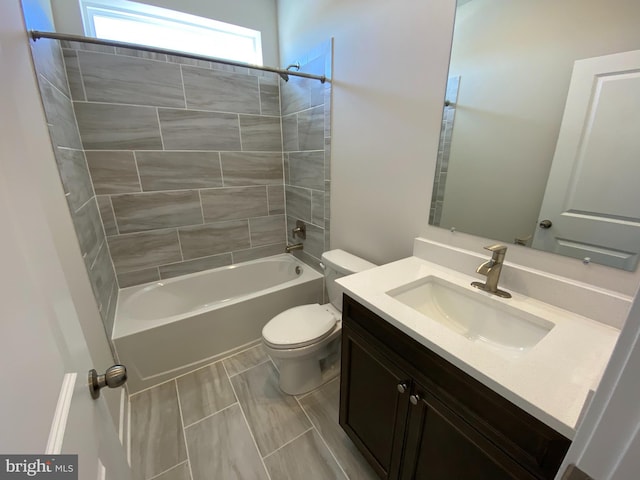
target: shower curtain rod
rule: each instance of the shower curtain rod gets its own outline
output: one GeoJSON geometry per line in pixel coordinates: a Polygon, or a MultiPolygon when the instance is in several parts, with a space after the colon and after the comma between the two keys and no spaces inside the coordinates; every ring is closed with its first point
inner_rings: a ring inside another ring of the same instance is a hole
{"type": "Polygon", "coordinates": [[[29,35],[35,41],[42,38],[71,41],[95,44],[140,50],[155,53],[179,56],[197,60],[209,61],[226,65],[248,68],[275,73],[279,75],[287,82],[289,76],[294,76],[318,80],[323,84],[329,80],[324,75],[320,76],[306,73],[256,65],[213,57],[199,55],[172,50],[153,47],[132,43],[101,39],[77,35],[30,30],[29,35]]]}

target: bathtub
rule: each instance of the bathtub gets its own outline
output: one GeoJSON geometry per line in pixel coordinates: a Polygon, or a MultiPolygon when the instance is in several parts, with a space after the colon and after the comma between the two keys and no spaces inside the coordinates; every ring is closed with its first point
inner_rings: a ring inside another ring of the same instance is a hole
{"type": "Polygon", "coordinates": [[[222,358],[258,342],[264,325],[275,315],[291,307],[309,303],[322,302],[322,275],[290,254],[282,254],[275,256],[182,276],[154,283],[122,289],[119,295],[112,338],[119,361],[127,367],[129,393],[137,392],[222,358]]]}

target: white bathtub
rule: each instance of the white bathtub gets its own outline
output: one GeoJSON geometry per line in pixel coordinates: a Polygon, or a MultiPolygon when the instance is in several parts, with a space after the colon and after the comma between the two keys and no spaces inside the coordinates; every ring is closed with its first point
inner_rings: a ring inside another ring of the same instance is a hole
{"type": "Polygon", "coordinates": [[[120,362],[127,366],[129,377],[128,384],[130,393],[144,389],[233,353],[260,339],[262,328],[270,318],[286,309],[302,304],[320,302],[322,297],[322,275],[289,254],[275,256],[174,278],[150,284],[120,290],[112,338],[120,362]]]}

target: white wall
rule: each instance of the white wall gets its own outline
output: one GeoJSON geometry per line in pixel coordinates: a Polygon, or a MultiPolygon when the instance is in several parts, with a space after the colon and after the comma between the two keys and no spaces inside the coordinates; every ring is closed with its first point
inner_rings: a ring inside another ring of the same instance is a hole
{"type": "MultiPolygon", "coordinates": [[[[14,56],[13,63],[4,62],[0,68],[14,72],[16,79],[11,86],[16,88],[7,95],[20,99],[20,112],[26,120],[10,122],[10,126],[16,130],[8,133],[8,138],[27,138],[23,145],[30,148],[23,157],[7,156],[6,160],[19,160],[21,168],[28,161],[31,176],[28,182],[24,182],[21,191],[30,198],[40,202],[47,226],[33,227],[34,232],[49,229],[67,284],[58,284],[59,311],[74,310],[78,318],[94,364],[86,367],[103,371],[114,363],[104,328],[88,276],[65,197],[55,160],[29,50],[25,44],[22,57],[14,56]],[[67,303],[69,292],[73,301],[72,305],[67,303]]],[[[46,29],[51,21],[49,0],[23,0],[23,5],[31,11],[29,28],[46,29]]],[[[119,418],[119,389],[104,393],[115,423],[119,418]]],[[[26,42],[26,33],[21,22],[12,22],[13,29],[6,34],[16,42],[24,37],[26,42]]],[[[26,226],[33,222],[33,218],[24,218],[26,226]]]]}
{"type": "Polygon", "coordinates": [[[523,2],[508,0],[475,0],[458,8],[449,75],[461,75],[441,225],[511,243],[516,236],[523,237],[534,232],[557,139],[574,60],[631,50],[640,48],[638,25],[640,3],[636,0],[542,0],[523,2]]]}
{"type": "Polygon", "coordinates": [[[455,4],[454,0],[421,1],[415,0],[384,1],[380,0],[279,0],[278,9],[282,63],[286,64],[330,37],[335,37],[334,50],[332,125],[331,247],[345,249],[377,263],[389,262],[412,254],[412,241],[427,221],[439,134],[455,4]]]}
{"type": "MultiPolygon", "coordinates": [[[[264,65],[279,66],[277,23],[276,0],[138,0],[138,2],[209,18],[261,31],[264,65]]],[[[61,33],[84,34],[78,0],[51,0],[56,30],[61,33]]]]}

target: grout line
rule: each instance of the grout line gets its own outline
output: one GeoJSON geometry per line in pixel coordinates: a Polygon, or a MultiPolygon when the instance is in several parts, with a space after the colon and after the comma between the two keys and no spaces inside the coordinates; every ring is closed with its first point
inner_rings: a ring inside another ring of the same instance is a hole
{"type": "Polygon", "coordinates": [[[240,144],[240,151],[242,152],[244,151],[243,147],[242,136],[242,131],[240,119],[240,115],[241,114],[237,113],[238,123],[238,128],[240,144]]]}
{"type": "Polygon", "coordinates": [[[115,210],[113,206],[112,197],[111,195],[106,196],[108,197],[109,206],[113,215],[114,222],[117,234],[115,235],[121,235],[120,228],[115,214],[115,210]]]}
{"type": "Polygon", "coordinates": [[[221,152],[216,152],[218,153],[218,157],[220,170],[222,186],[221,188],[225,187],[224,182],[224,174],[222,166],[222,156],[221,152]]]}
{"type": "Polygon", "coordinates": [[[253,242],[251,234],[251,223],[249,218],[247,218],[247,225],[249,237],[249,248],[254,248],[253,242]]]}
{"type": "Polygon", "coordinates": [[[165,151],[165,146],[162,131],[161,123],[159,115],[159,108],[161,107],[155,107],[156,111],[156,115],[158,123],[160,139],[161,139],[162,151],[165,151]]]}
{"type": "Polygon", "coordinates": [[[196,421],[184,426],[185,430],[214,416],[237,405],[239,406],[239,402],[236,397],[236,401],[231,404],[204,417],[196,421]]]}
{"type": "Polygon", "coordinates": [[[75,50],[76,52],[76,58],[78,66],[78,68],[82,90],[83,96],[84,98],[81,100],[87,101],[86,86],[85,88],[84,76],[82,72],[82,67],[81,69],[79,50],[75,50]]]}
{"type": "Polygon", "coordinates": [[[183,65],[179,63],[179,68],[181,79],[181,85],[182,87],[185,110],[188,109],[187,102],[186,92],[183,74],[183,65]]]}
{"type": "MultiPolygon", "coordinates": [[[[176,233],[178,242],[179,249],[181,257],[181,261],[184,262],[185,260],[181,242],[180,233],[178,228],[175,228],[176,233]]],[[[179,263],[177,262],[176,262],[174,263],[179,263]]]]}
{"type": "Polygon", "coordinates": [[[273,451],[263,457],[263,459],[266,459],[282,449],[288,445],[292,443],[309,432],[314,430],[315,429],[313,423],[311,423],[311,427],[310,427],[292,439],[288,441],[273,451]]]}
{"type": "Polygon", "coordinates": [[[202,224],[204,225],[206,223],[204,217],[204,208],[201,195],[201,191],[199,188],[197,191],[199,200],[201,217],[202,217],[202,224]]]}
{"type": "MultiPolygon", "coordinates": [[[[348,476],[340,463],[324,438],[321,434],[319,428],[314,424],[309,415],[302,405],[299,399],[294,396],[296,401],[316,432],[319,437],[338,466],[340,470],[343,474],[345,479],[349,479],[349,476],[348,476]]],[[[327,384],[326,383],[321,385],[318,389],[327,384]]]]}
{"type": "Polygon", "coordinates": [[[136,152],[132,149],[132,153],[134,161],[134,165],[136,169],[137,176],[139,184],[139,192],[126,192],[129,193],[140,193],[144,192],[144,190],[142,186],[141,177],[137,160],[136,152]]]}
{"type": "Polygon", "coordinates": [[[178,387],[177,381],[174,377],[174,380],[173,380],[177,398],[182,428],[181,427],[187,457],[187,461],[189,466],[189,472],[191,480],[193,480],[193,476],[192,472],[190,459],[188,445],[186,437],[182,407],[178,387]]]}
{"type": "MultiPolygon", "coordinates": [[[[268,356],[267,359],[249,367],[243,370],[237,372],[233,374],[229,374],[229,378],[234,377],[241,374],[253,369],[254,368],[262,365],[271,360],[268,356]]],[[[254,348],[256,347],[251,347],[254,348]]]]}
{"type": "Polygon", "coordinates": [[[153,480],[161,476],[170,471],[175,469],[180,466],[188,462],[187,460],[184,461],[179,463],[171,467],[166,470],[155,475],[147,479],[148,480],[153,480]]]}
{"type": "MultiPolygon", "coordinates": [[[[74,103],[83,104],[91,104],[110,105],[125,106],[160,109],[167,110],[172,110],[181,112],[185,112],[186,108],[160,105],[147,105],[131,103],[119,102],[89,101],[73,100],[74,103]]],[[[188,108],[188,112],[208,113],[212,113],[232,115],[242,115],[260,117],[279,118],[279,115],[264,115],[248,113],[240,113],[236,111],[212,110],[193,108],[188,108]]],[[[65,95],[67,99],[69,98],[65,95]]]]}
{"type": "Polygon", "coordinates": [[[263,465],[266,474],[268,479],[271,480],[271,477],[265,463],[257,443],[254,435],[241,404],[239,400],[239,397],[232,382],[226,367],[223,362],[222,364],[236,399],[238,399],[238,404],[242,415],[248,430],[252,439],[258,455],[263,465]]]}

